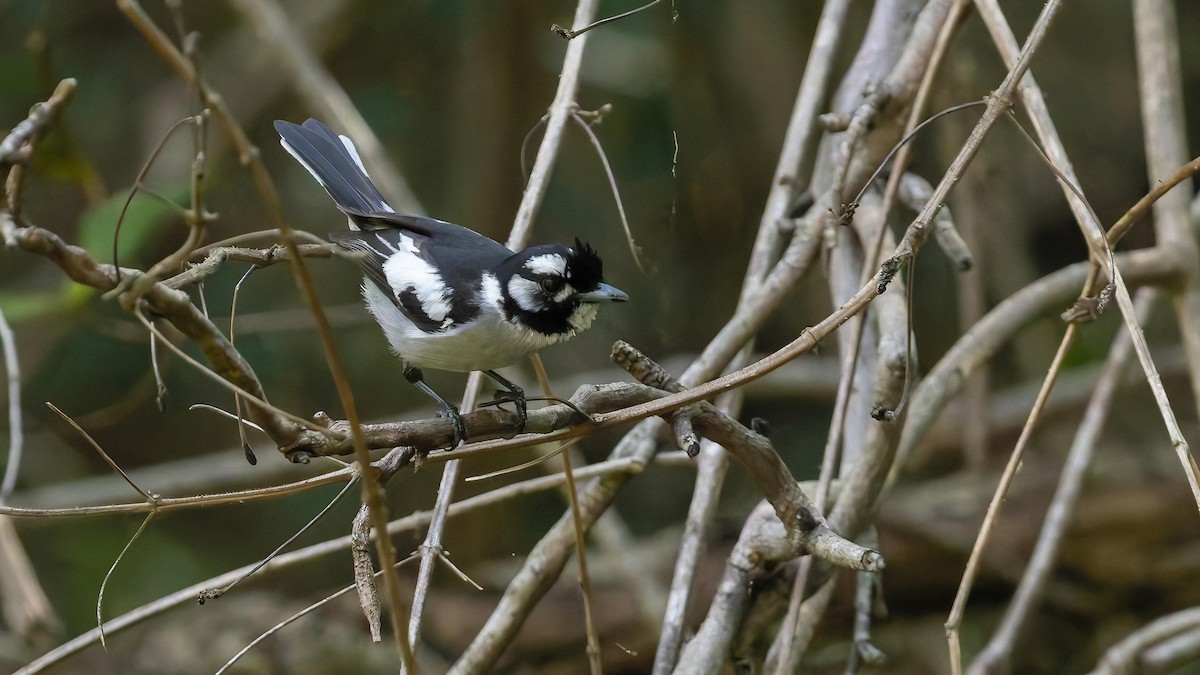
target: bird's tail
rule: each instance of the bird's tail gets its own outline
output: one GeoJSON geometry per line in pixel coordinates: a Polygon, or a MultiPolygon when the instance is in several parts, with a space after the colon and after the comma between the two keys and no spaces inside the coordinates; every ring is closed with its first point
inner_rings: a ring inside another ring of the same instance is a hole
{"type": "Polygon", "coordinates": [[[369,177],[353,143],[348,137],[338,135],[321,122],[310,118],[301,125],[281,120],[275,121],[274,125],[281,138],[281,146],[305,167],[325,189],[344,213],[365,215],[395,212],[384,199],[369,177]]]}

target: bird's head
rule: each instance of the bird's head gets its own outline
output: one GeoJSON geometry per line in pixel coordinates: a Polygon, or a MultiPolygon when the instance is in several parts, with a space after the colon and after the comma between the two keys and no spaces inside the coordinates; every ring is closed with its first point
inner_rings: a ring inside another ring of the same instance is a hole
{"type": "Polygon", "coordinates": [[[576,238],[574,247],[552,244],[529,247],[505,260],[498,271],[504,309],[508,318],[546,335],[572,335],[589,327],[595,317],[598,302],[625,302],[629,298],[625,293],[603,282],[603,263],[594,249],[576,238]]]}

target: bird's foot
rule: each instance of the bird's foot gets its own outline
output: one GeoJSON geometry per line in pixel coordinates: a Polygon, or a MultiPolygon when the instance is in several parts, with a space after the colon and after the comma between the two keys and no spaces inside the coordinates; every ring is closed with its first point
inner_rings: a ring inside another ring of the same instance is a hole
{"type": "Polygon", "coordinates": [[[452,404],[447,403],[445,407],[440,410],[438,414],[439,417],[447,417],[451,421],[453,430],[453,437],[449,449],[453,450],[466,441],[467,437],[467,433],[460,413],[457,407],[452,404]]]}
{"type": "Polygon", "coordinates": [[[521,387],[512,384],[510,390],[506,392],[502,391],[496,391],[491,404],[513,403],[518,417],[518,421],[517,434],[524,433],[527,424],[528,412],[528,402],[521,387]]]}
{"type": "Polygon", "coordinates": [[[517,434],[525,432],[527,421],[527,400],[522,388],[500,375],[494,369],[483,372],[502,386],[507,392],[497,392],[492,402],[493,404],[510,401],[514,403],[518,417],[517,434]]]}

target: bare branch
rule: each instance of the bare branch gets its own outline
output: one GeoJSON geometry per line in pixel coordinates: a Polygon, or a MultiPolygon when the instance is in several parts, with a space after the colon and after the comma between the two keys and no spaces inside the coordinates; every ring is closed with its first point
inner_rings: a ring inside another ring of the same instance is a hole
{"type": "Polygon", "coordinates": [[[0,485],[0,505],[6,503],[11,495],[15,486],[21,462],[24,443],[20,369],[14,334],[6,319],[2,310],[0,310],[0,348],[3,352],[3,358],[7,385],[9,433],[9,448],[6,458],[6,466],[0,485]]]}
{"type": "MultiPolygon", "coordinates": [[[[1132,342],[1127,332],[1120,332],[1115,339],[1068,454],[1054,498],[1047,512],[1037,544],[1021,582],[999,626],[968,670],[973,675],[1008,671],[1021,632],[1039,601],[1064,540],[1064,536],[1082,488],[1085,473],[1091,465],[1100,434],[1109,416],[1113,399],[1132,351],[1132,342]]],[[[1154,289],[1144,289],[1138,294],[1139,320],[1146,321],[1155,299],[1154,289]]]]}
{"type": "Polygon", "coordinates": [[[1144,626],[1108,649],[1091,675],[1123,675],[1133,672],[1143,672],[1140,661],[1147,655],[1154,646],[1165,643],[1178,637],[1195,633],[1200,627],[1200,607],[1192,607],[1158,619],[1144,626]]]}
{"type": "MultiPolygon", "coordinates": [[[[577,106],[575,100],[586,42],[586,38],[571,41],[567,48],[554,100],[551,104],[546,122],[546,129],[505,246],[512,250],[521,250],[526,246],[536,215],[545,196],[561,144],[564,130],[577,106]]],[[[445,516],[434,519],[426,539],[426,546],[423,551],[422,574],[427,580],[440,547],[440,534],[445,516]]],[[[444,511],[452,498],[460,467],[458,462],[452,460],[445,469],[439,488],[439,500],[434,509],[444,511]]],[[[482,382],[482,374],[477,372],[471,374],[460,410],[468,411],[473,408],[482,382]]],[[[415,646],[420,634],[421,612],[426,584],[418,584],[412,620],[416,627],[410,631],[411,641],[415,646]]],[[[589,22],[597,11],[598,0],[579,0],[573,25],[583,25],[589,22]]]]}
{"type": "Polygon", "coordinates": [[[0,608],[4,621],[11,631],[31,644],[41,648],[49,647],[62,630],[62,626],[38,578],[37,573],[18,535],[11,516],[0,514],[0,567],[6,571],[0,575],[0,608]]]}
{"type": "MultiPolygon", "coordinates": [[[[110,635],[138,624],[177,606],[194,602],[199,593],[210,587],[227,584],[253,569],[255,565],[247,565],[164,596],[106,622],[105,631],[110,635]]],[[[533,479],[468,498],[452,505],[448,513],[452,517],[496,504],[515,497],[555,488],[563,483],[561,474],[533,479]]],[[[307,562],[322,556],[344,551],[352,546],[352,537],[348,535],[277,556],[261,570],[263,576],[307,562]]],[[[98,642],[99,630],[93,629],[76,637],[35,660],[17,672],[23,675],[38,673],[98,642]]],[[[612,462],[604,462],[580,469],[577,473],[577,478],[588,478],[639,473],[648,462],[625,459],[612,462]]],[[[411,531],[429,525],[432,514],[429,510],[411,514],[390,523],[387,531],[388,535],[411,531]]],[[[681,454],[674,457],[668,457],[672,464],[688,464],[677,460],[684,458],[681,454]]]]}
{"type": "MultiPolygon", "coordinates": [[[[200,346],[213,369],[231,383],[255,397],[265,400],[265,394],[250,365],[232,347],[219,329],[200,312],[185,294],[160,282],[156,282],[147,288],[142,298],[153,312],[162,316],[200,346]]],[[[34,226],[9,229],[4,232],[5,240],[20,249],[47,257],[61,268],[74,281],[104,291],[112,290],[117,284],[117,270],[111,265],[96,262],[84,249],[67,244],[53,232],[34,226]]],[[[249,417],[263,428],[281,448],[310,444],[321,436],[255,403],[248,406],[249,417]]],[[[122,272],[128,276],[140,274],[137,270],[126,269],[122,272]]]]}
{"type": "Polygon", "coordinates": [[[76,79],[68,78],[60,82],[49,99],[34,106],[26,119],[13,128],[5,138],[0,141],[0,164],[8,163],[13,159],[13,155],[23,147],[31,143],[53,123],[61,110],[70,100],[76,88],[76,79]]]}

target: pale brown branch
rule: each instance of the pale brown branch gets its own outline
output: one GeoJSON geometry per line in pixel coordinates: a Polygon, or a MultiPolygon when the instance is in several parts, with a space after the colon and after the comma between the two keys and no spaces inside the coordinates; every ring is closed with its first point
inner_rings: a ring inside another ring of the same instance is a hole
{"type": "Polygon", "coordinates": [[[27,118],[15,126],[0,143],[0,164],[7,163],[14,159],[14,154],[34,141],[54,122],[61,110],[70,100],[76,88],[76,80],[71,78],[61,80],[47,101],[34,105],[27,118]]]}
{"type": "Polygon", "coordinates": [[[1141,666],[1144,659],[1154,647],[1180,637],[1200,631],[1200,607],[1192,607],[1160,618],[1142,627],[1107,650],[1090,675],[1127,675],[1131,673],[1145,672],[1141,666]]]}
{"type": "MultiPolygon", "coordinates": [[[[255,565],[247,565],[162,597],[106,622],[105,631],[110,635],[138,624],[174,607],[194,602],[198,594],[210,587],[226,584],[253,569],[255,565]]],[[[466,499],[451,505],[448,515],[452,517],[497,504],[512,498],[554,488],[562,484],[563,478],[560,474],[538,478],[507,486],[466,499]]],[[[352,537],[348,535],[276,556],[262,571],[263,575],[289,568],[352,547],[352,537]]],[[[38,673],[97,642],[99,638],[99,629],[93,629],[76,637],[35,660],[17,672],[23,675],[38,673]]],[[[593,478],[599,476],[640,473],[647,461],[625,459],[611,462],[603,462],[578,470],[576,478],[593,478]]],[[[428,526],[432,515],[429,510],[408,515],[389,524],[387,532],[390,536],[428,526]]],[[[672,465],[690,465],[690,462],[679,462],[682,455],[664,458],[672,465]]]]}
{"type": "MultiPolygon", "coordinates": [[[[534,219],[546,194],[566,126],[576,108],[575,97],[578,87],[586,38],[571,41],[566,50],[555,96],[551,104],[546,121],[546,129],[505,246],[513,251],[525,248],[532,230],[534,219]]],[[[434,518],[426,538],[420,575],[427,579],[425,584],[418,583],[412,620],[415,626],[409,631],[412,643],[416,644],[420,636],[421,609],[435,555],[440,550],[440,535],[445,516],[434,518]]],[[[444,512],[452,498],[460,467],[457,461],[452,460],[444,470],[435,511],[444,512]]],[[[460,409],[465,411],[473,409],[482,381],[482,373],[475,372],[471,374],[460,409]]],[[[581,26],[589,22],[597,11],[598,0],[580,0],[577,6],[573,25],[581,26]]]]}
{"type": "Polygon", "coordinates": [[[6,503],[13,492],[22,458],[24,443],[23,416],[22,412],[20,368],[15,336],[2,310],[0,310],[0,352],[2,350],[8,401],[9,447],[5,457],[6,465],[3,477],[0,481],[0,505],[6,503]]]}
{"type": "MultiPolygon", "coordinates": [[[[1135,37],[1144,138],[1149,184],[1156,185],[1166,177],[1178,174],[1177,168],[1189,157],[1181,66],[1179,27],[1174,4],[1157,0],[1137,0],[1133,2],[1135,37]]],[[[1189,180],[1174,188],[1155,202],[1153,207],[1156,238],[1160,246],[1178,256],[1185,271],[1184,283],[1175,296],[1176,317],[1189,367],[1190,382],[1194,405],[1200,410],[1200,259],[1200,243],[1197,239],[1196,224],[1190,217],[1191,185],[1189,180]]],[[[1196,463],[1182,438],[1172,433],[1175,447],[1199,503],[1200,487],[1196,485],[1196,463]]],[[[1166,395],[1148,373],[1148,378],[1166,418],[1170,410],[1162,405],[1166,395]]],[[[1172,420],[1166,419],[1169,429],[1172,420]]]]}
{"type": "MultiPolygon", "coordinates": [[[[1018,639],[1042,594],[1055,563],[1074,509],[1082,490],[1085,473],[1091,465],[1100,434],[1110,415],[1112,403],[1132,351],[1132,342],[1127,332],[1120,332],[1114,341],[1096,384],[1094,392],[1071,446],[1053,499],[1045,517],[1041,533],[1020,584],[999,626],[968,670],[973,675],[1006,672],[1010,669],[1012,656],[1017,652],[1018,639]]],[[[1139,319],[1145,323],[1156,297],[1155,289],[1142,289],[1138,295],[1139,319]]]]}
{"type": "MultiPolygon", "coordinates": [[[[835,549],[823,550],[819,547],[842,538],[829,531],[820,512],[811,502],[767,438],[743,426],[708,403],[702,402],[692,406],[688,416],[697,432],[718,444],[745,466],[759,491],[774,509],[797,555],[806,551],[840,565],[857,569],[874,569],[882,566],[883,561],[877,552],[848,542],[836,544],[835,549]]],[[[625,343],[618,343],[613,349],[613,360],[649,386],[671,390],[683,387],[650,359],[625,343]]]]}
{"type": "Polygon", "coordinates": [[[5,571],[0,577],[0,611],[6,624],[12,632],[36,647],[46,648],[54,643],[50,641],[62,631],[62,625],[38,578],[37,573],[17,533],[12,517],[0,513],[0,568],[5,571]]]}
{"type": "MultiPolygon", "coordinates": [[[[216,326],[201,313],[185,294],[156,281],[146,289],[142,299],[151,311],[164,317],[199,346],[214,371],[221,374],[227,381],[254,396],[265,401],[265,394],[251,366],[232,346],[216,326]]],[[[66,244],[58,235],[36,226],[14,228],[6,233],[5,239],[17,248],[46,257],[56,264],[74,281],[104,291],[112,290],[117,285],[117,270],[111,265],[98,263],[82,248],[66,244]]],[[[281,448],[310,444],[320,435],[257,404],[250,404],[247,415],[264,429],[281,448]]],[[[138,270],[126,269],[122,272],[128,276],[140,274],[138,270]]]]}
{"type": "MultiPolygon", "coordinates": [[[[242,164],[247,166],[275,227],[279,229],[282,242],[293,256],[291,268],[297,285],[316,322],[326,362],[348,420],[357,463],[364,468],[370,464],[370,456],[362,435],[353,390],[348,381],[344,365],[318,297],[309,271],[299,253],[293,232],[284,214],[278,193],[257,149],[250,141],[238,122],[226,108],[223,100],[204,80],[192,62],[166,36],[135,0],[117,0],[118,7],[176,72],[194,89],[205,107],[209,108],[237,150],[242,164]]],[[[389,539],[377,536],[376,545],[388,595],[394,635],[401,663],[410,675],[415,674],[415,662],[406,637],[408,617],[395,569],[396,553],[389,539]]],[[[371,513],[374,526],[380,531],[385,527],[388,519],[385,505],[378,484],[372,480],[362,480],[362,500],[371,513]]],[[[249,409],[254,412],[256,406],[250,404],[249,409]]]]}

